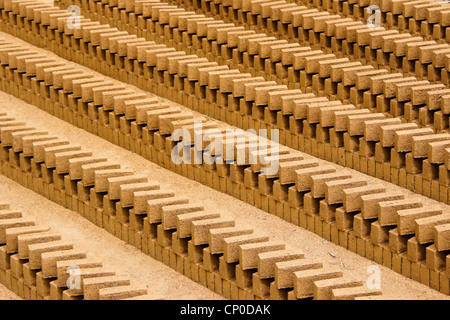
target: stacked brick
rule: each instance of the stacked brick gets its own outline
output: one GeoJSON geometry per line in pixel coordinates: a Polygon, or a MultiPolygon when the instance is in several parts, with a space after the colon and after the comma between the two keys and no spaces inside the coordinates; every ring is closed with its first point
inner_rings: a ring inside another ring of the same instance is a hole
{"type": "Polygon", "coordinates": [[[22,212],[11,208],[8,204],[0,203],[0,282],[23,299],[32,300],[113,300],[128,299],[147,295],[147,286],[131,285],[129,277],[117,274],[110,268],[104,267],[102,262],[94,257],[87,257],[87,253],[79,248],[71,242],[63,239],[59,232],[52,231],[49,227],[38,224],[32,219],[23,216],[22,212]]]}
{"type": "MultiPolygon", "coordinates": [[[[437,41],[423,37],[415,31],[410,33],[402,28],[403,22],[397,25],[390,22],[384,26],[373,28],[367,24],[367,18],[371,15],[375,16],[373,10],[364,11],[365,19],[352,18],[343,14],[338,15],[332,11],[325,11],[327,7],[320,7],[320,1],[315,10],[310,6],[295,5],[292,1],[282,2],[260,1],[252,2],[233,1],[217,4],[210,2],[202,1],[200,10],[197,3],[174,1],[177,5],[183,6],[187,9],[208,12],[221,19],[243,25],[261,32],[267,31],[271,36],[279,37],[309,45],[314,48],[332,52],[340,58],[350,57],[363,63],[393,71],[401,71],[406,75],[415,76],[421,80],[428,79],[432,82],[442,82],[448,86],[448,67],[444,64],[448,61],[449,47],[446,40],[437,41]],[[265,13],[260,9],[266,5],[265,13]],[[272,2],[274,7],[271,11],[272,2]]],[[[402,5],[409,15],[416,2],[396,1],[396,6],[388,15],[398,11],[397,6],[402,5]]],[[[434,30],[438,39],[442,38],[442,30],[434,30]]],[[[386,11],[387,0],[383,2],[381,11],[386,11]]],[[[416,10],[423,16],[423,7],[416,10]]],[[[422,0],[418,5],[427,5],[422,0]]],[[[435,14],[440,8],[433,8],[435,14]]],[[[386,21],[382,12],[381,20],[386,21]]],[[[347,5],[351,2],[340,2],[347,5]]],[[[374,2],[372,5],[381,5],[374,2]]],[[[369,6],[369,0],[365,6],[369,6]]],[[[449,4],[443,5],[449,8],[449,4]]]]}
{"type": "MultiPolygon", "coordinates": [[[[404,149],[392,149],[396,144],[382,144],[379,135],[361,140],[363,123],[374,121],[373,125],[378,128],[377,120],[383,121],[384,114],[365,114],[364,108],[360,110],[351,105],[342,105],[337,101],[331,109],[326,101],[296,90],[288,90],[284,87],[247,74],[235,73],[231,70],[218,70],[219,66],[180,52],[165,52],[163,48],[150,42],[137,42],[126,40],[113,40],[117,45],[122,41],[122,55],[128,54],[124,58],[125,69],[121,69],[120,63],[113,66],[106,58],[97,64],[89,53],[102,48],[93,45],[87,32],[83,41],[66,49],[67,45],[74,39],[75,34],[64,42],[66,46],[57,46],[55,42],[50,42],[61,55],[68,55],[100,70],[104,70],[120,79],[131,78],[131,82],[178,101],[194,109],[214,116],[243,128],[266,129],[280,129],[280,142],[289,146],[381,178],[444,202],[448,202],[448,182],[445,158],[448,154],[446,141],[446,135],[430,135],[424,138],[433,144],[431,153],[439,156],[431,156],[417,155],[407,158],[415,161],[406,161],[406,154],[413,146],[408,146],[404,149]],[[354,121],[359,124],[354,132],[345,132],[347,127],[346,122],[349,114],[355,115],[354,121]],[[336,112],[344,118],[336,120],[343,124],[338,129],[332,128],[336,112]],[[82,54],[77,49],[81,43],[87,52],[82,54]],[[159,66],[154,64],[156,57],[161,57],[159,66]],[[191,75],[187,74],[186,65],[191,69],[191,75]],[[316,122],[319,110],[320,123],[316,122]],[[143,56],[139,58],[139,47],[143,56]],[[409,163],[415,164],[409,169],[409,163]],[[389,161],[392,156],[396,161],[389,161]]],[[[397,131],[414,128],[414,124],[394,127],[395,133],[388,129],[390,136],[395,138],[397,131]]],[[[391,92],[390,81],[376,81],[375,87],[385,86],[391,92]]],[[[108,37],[108,32],[101,28],[90,30],[96,34],[104,31],[108,37]]],[[[386,124],[397,124],[398,120],[387,119],[386,124]]],[[[34,34],[31,30],[23,35],[34,34]]],[[[397,106],[395,110],[401,110],[402,106],[397,106]]],[[[59,29],[51,29],[57,34],[59,29]]],[[[426,128],[422,133],[428,133],[426,128]]]]}
{"type": "MultiPolygon", "coordinates": [[[[314,14],[305,8],[294,11],[295,7],[279,4],[272,9],[271,2],[248,4],[249,15],[260,17],[264,16],[282,21],[287,20],[286,25],[292,26],[294,17],[298,17],[298,28],[314,33],[309,38],[328,38],[320,43],[332,43],[332,55],[325,45],[318,46],[312,41],[303,41],[308,45],[302,46],[296,42],[290,43],[277,32],[267,33],[257,33],[239,20],[218,15],[219,21],[188,11],[181,11],[168,3],[153,2],[133,7],[133,1],[115,5],[93,2],[82,11],[93,18],[144,37],[148,40],[164,43],[223,65],[259,76],[282,85],[327,97],[332,100],[339,99],[345,103],[350,102],[356,106],[380,111],[395,117],[403,116],[410,122],[415,121],[424,126],[434,126],[437,131],[448,130],[448,112],[444,106],[449,92],[442,83],[436,83],[436,79],[425,80],[427,71],[440,77],[446,54],[450,53],[449,45],[416,47],[420,40],[392,30],[371,29],[361,23],[346,23],[331,19],[322,12],[314,14]],[[415,70],[423,70],[423,75],[412,76],[415,70]],[[411,73],[409,69],[413,70],[410,77],[395,72],[411,73]],[[238,27],[224,21],[244,25],[238,27]],[[350,61],[349,57],[358,60],[362,62],[350,61]],[[100,4],[96,11],[95,3],[100,4]],[[438,68],[432,72],[430,67],[438,68]]],[[[265,32],[267,22],[253,28],[259,32],[265,32]]]]}
{"type": "MultiPolygon", "coordinates": [[[[262,163],[249,163],[250,155],[255,156],[258,151],[251,148],[255,140],[248,138],[232,148],[244,148],[247,162],[243,164],[231,163],[220,165],[173,163],[170,156],[173,143],[170,134],[161,134],[161,130],[177,121],[176,117],[164,122],[164,108],[146,111],[159,103],[148,99],[143,102],[144,120],[139,126],[133,116],[130,124],[126,121],[128,105],[129,115],[137,115],[136,99],[113,99],[105,110],[106,97],[110,96],[111,82],[86,76],[81,71],[74,80],[72,72],[79,69],[53,67],[59,61],[41,63],[30,62],[22,72],[8,64],[16,56],[17,66],[22,65],[17,49],[2,43],[9,59],[1,59],[1,89],[25,97],[41,108],[66,120],[123,146],[167,168],[234,196],[319,234],[325,238],[444,292],[448,293],[448,253],[445,230],[434,231],[434,226],[446,225],[445,215],[439,207],[430,213],[438,219],[424,224],[428,234],[425,242],[419,243],[413,236],[421,231],[415,225],[423,215],[413,211],[406,219],[398,213],[405,208],[400,206],[391,209],[390,225],[378,225],[378,204],[388,200],[404,200],[402,193],[396,199],[376,197],[387,192],[379,184],[367,188],[368,180],[356,178],[342,170],[337,171],[333,166],[319,166],[318,162],[304,159],[300,154],[281,148],[277,173],[271,176],[260,175],[263,163],[270,163],[270,156],[262,163]],[[406,246],[390,246],[390,230],[397,226],[403,231],[392,232],[392,236],[412,244],[411,250],[406,246]],[[365,196],[376,200],[369,200],[366,218],[362,215],[365,196]],[[432,243],[440,243],[434,250],[432,243]],[[12,83],[6,79],[18,79],[12,83]],[[31,83],[28,88],[22,83],[31,83]]],[[[110,174],[125,174],[117,164],[110,164],[104,159],[93,158],[80,149],[56,138],[42,137],[24,128],[24,124],[7,117],[1,131],[2,144],[13,147],[2,152],[11,167],[40,171],[45,183],[53,182],[57,187],[50,184],[34,185],[32,172],[14,178],[54,200],[82,213],[112,231],[123,239],[142,246],[144,251],[159,257],[168,263],[176,260],[156,242],[175,245],[172,239],[174,233],[164,229],[164,222],[160,213],[145,222],[146,200],[151,191],[146,190],[134,192],[141,195],[134,204],[130,195],[133,189],[125,193],[125,206],[117,204],[121,193],[110,189],[105,183],[110,174]],[[51,149],[49,155],[43,153],[43,147],[51,149]],[[35,166],[43,161],[47,161],[45,165],[35,166]],[[138,241],[145,236],[149,241],[138,241]],[[35,151],[34,144],[40,146],[35,151]]],[[[351,119],[356,125],[346,126],[342,112],[331,121],[361,132],[361,119],[351,119]]],[[[235,268],[236,275],[248,286],[250,279],[249,271],[235,268]]],[[[203,154],[202,146],[190,146],[192,153],[203,154]]],[[[397,142],[402,148],[410,142],[406,136],[397,142]]],[[[17,171],[8,169],[8,164],[3,171],[13,178],[17,171]]],[[[189,236],[189,228],[180,224],[182,235],[189,236]]],[[[197,254],[189,256],[205,259],[196,247],[197,254]]],[[[189,213],[187,222],[199,216],[189,213]]],[[[179,225],[172,220],[167,230],[179,225]]],[[[174,194],[154,193],[171,198],[174,194]]],[[[214,220],[220,217],[207,215],[208,219],[214,220]]],[[[271,296],[277,296],[281,291],[274,291],[271,296]]],[[[119,176],[117,184],[125,178],[119,176]]],[[[196,248],[191,244],[191,253],[196,248]]],[[[134,181],[139,185],[143,181],[134,181]]]]}
{"type": "MultiPolygon", "coordinates": [[[[22,124],[18,127],[9,120],[0,121],[2,163],[1,172],[14,180],[60,204],[78,212],[87,219],[160,261],[227,298],[240,299],[288,299],[311,299],[347,299],[382,294],[379,289],[368,289],[362,281],[345,276],[340,267],[333,267],[305,258],[301,249],[287,249],[284,243],[272,240],[248,227],[236,224],[235,220],[204,210],[203,205],[189,202],[187,198],[175,195],[172,190],[161,190],[159,184],[107,160],[94,156],[88,151],[84,151],[78,146],[44,133],[36,135],[33,128],[22,124]],[[333,278],[331,283],[314,290],[316,281],[333,278]]],[[[100,298],[132,298],[126,295],[125,290],[108,288],[99,290],[100,298]]],[[[103,286],[103,282],[91,280],[87,285],[97,288],[103,286]]],[[[49,245],[54,251],[63,249],[54,244],[59,243],[56,237],[49,245]]],[[[23,226],[6,221],[5,226],[18,227],[23,226]]],[[[98,271],[98,277],[114,276],[98,271]]],[[[95,273],[100,266],[90,264],[95,273]]],[[[105,286],[109,283],[117,283],[112,279],[107,279],[105,286]]],[[[71,262],[64,261],[66,268],[71,262]]],[[[34,269],[34,260],[29,262],[34,269]]],[[[66,256],[58,251],[59,256],[66,256]]],[[[9,258],[5,251],[4,258],[9,258]]]]}

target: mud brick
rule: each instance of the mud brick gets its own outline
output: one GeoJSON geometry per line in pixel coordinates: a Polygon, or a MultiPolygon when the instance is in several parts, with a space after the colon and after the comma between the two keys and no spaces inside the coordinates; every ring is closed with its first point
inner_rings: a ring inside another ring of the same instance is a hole
{"type": "Polygon", "coordinates": [[[176,205],[165,206],[161,208],[162,212],[162,223],[165,230],[174,229],[177,227],[177,216],[180,215],[195,212],[202,212],[204,208],[202,205],[196,204],[180,204],[176,205]]]}
{"type": "Polygon", "coordinates": [[[253,273],[255,273],[255,270],[243,270],[239,264],[235,266],[236,278],[236,285],[240,288],[250,288],[252,287],[253,273]]]}
{"type": "Polygon", "coordinates": [[[445,269],[446,267],[446,257],[449,253],[449,251],[439,251],[437,250],[435,245],[433,244],[426,247],[426,264],[429,269],[433,271],[440,271],[445,269]]]}
{"type": "Polygon", "coordinates": [[[426,256],[425,245],[420,245],[415,238],[416,237],[411,237],[407,242],[407,249],[408,259],[412,262],[418,262],[424,260],[425,260],[426,256]]]}
{"type": "Polygon", "coordinates": [[[161,222],[162,217],[162,213],[161,211],[163,207],[168,206],[182,204],[188,204],[188,199],[183,197],[169,197],[165,198],[161,198],[153,199],[147,201],[147,208],[144,212],[148,212],[148,219],[150,223],[154,223],[161,222]]]}
{"type": "Polygon", "coordinates": [[[266,279],[275,277],[275,271],[276,267],[275,266],[277,262],[287,261],[299,259],[302,259],[304,256],[303,252],[296,250],[282,250],[278,251],[274,251],[266,252],[258,254],[257,262],[258,268],[258,275],[260,279],[266,279]]]}
{"type": "Polygon", "coordinates": [[[319,214],[320,218],[326,222],[333,222],[335,218],[335,212],[339,205],[328,205],[325,200],[320,200],[319,205],[319,214]]]}
{"type": "MultiPolygon", "coordinates": [[[[38,269],[42,267],[42,259],[41,257],[42,253],[55,251],[66,250],[73,250],[73,244],[69,242],[65,241],[51,241],[53,242],[41,243],[31,244],[28,246],[29,252],[29,257],[30,269],[34,270],[38,269]]],[[[20,239],[19,242],[20,244],[20,239]]]]}
{"type": "Polygon", "coordinates": [[[298,191],[301,192],[307,191],[311,190],[312,186],[312,185],[310,177],[314,175],[318,175],[336,172],[336,170],[334,166],[329,165],[325,165],[323,166],[299,169],[295,171],[295,183],[298,191]]]}
{"type": "Polygon", "coordinates": [[[56,241],[61,240],[61,235],[58,233],[50,231],[45,232],[31,233],[18,235],[17,240],[17,246],[19,254],[20,259],[30,259],[29,252],[29,245],[36,244],[56,241]]]}
{"type": "Polygon", "coordinates": [[[428,286],[430,285],[430,271],[425,263],[420,263],[419,266],[419,279],[416,279],[419,281],[424,284],[428,286]]]}
{"type": "Polygon", "coordinates": [[[415,237],[418,243],[423,244],[433,242],[435,233],[434,231],[434,227],[440,225],[445,224],[450,222],[450,215],[445,213],[440,215],[431,216],[415,220],[415,237]]]}
{"type": "Polygon", "coordinates": [[[403,236],[399,235],[396,228],[389,230],[389,246],[392,252],[398,254],[405,252],[407,249],[407,240],[412,237],[408,236],[403,236]]]}
{"type": "Polygon", "coordinates": [[[86,252],[78,250],[65,250],[61,251],[46,252],[41,255],[42,261],[42,278],[52,278],[57,277],[57,263],[58,261],[82,259],[86,258],[86,252]]]}
{"type": "Polygon", "coordinates": [[[405,167],[407,174],[407,186],[409,189],[411,184],[412,186],[414,182],[414,174],[420,173],[422,170],[422,159],[415,159],[412,155],[412,153],[409,153],[405,154],[405,156],[404,160],[399,158],[401,158],[401,156],[397,158],[397,157],[393,155],[397,152],[393,151],[391,154],[391,160],[394,161],[398,161],[400,165],[400,163],[405,164],[406,168],[405,167]]]}
{"type": "Polygon", "coordinates": [[[97,170],[101,170],[120,169],[120,165],[108,162],[104,162],[102,163],[101,162],[97,163],[85,164],[81,166],[82,174],[82,182],[83,186],[87,187],[88,186],[93,186],[95,182],[95,173],[97,170]]]}
{"type": "Polygon", "coordinates": [[[447,224],[435,225],[433,228],[433,234],[435,245],[438,251],[442,251],[449,250],[450,248],[450,242],[448,241],[450,232],[450,224],[446,223],[447,224]]]}
{"type": "MultiPolygon", "coordinates": [[[[412,155],[416,158],[426,158],[429,153],[430,148],[428,147],[430,143],[435,142],[443,141],[447,141],[447,143],[450,138],[450,135],[446,134],[431,134],[433,135],[416,136],[412,138],[412,155]]],[[[432,148],[431,151],[433,151],[432,148]]]]}
{"type": "Polygon", "coordinates": [[[28,218],[16,218],[14,219],[0,219],[0,243],[2,244],[6,244],[6,229],[33,226],[35,225],[35,221],[28,218]]]}
{"type": "Polygon", "coordinates": [[[120,202],[123,207],[129,207],[133,206],[134,202],[134,192],[151,191],[156,191],[160,189],[160,185],[157,182],[151,181],[149,182],[143,182],[137,183],[123,184],[119,185],[120,193],[120,202]]]}
{"type": "Polygon", "coordinates": [[[257,273],[253,273],[252,276],[252,287],[254,295],[260,298],[265,299],[269,298],[270,296],[270,287],[272,280],[273,279],[261,279],[258,275],[257,273]]]}
{"type": "Polygon", "coordinates": [[[252,269],[257,267],[258,255],[260,253],[273,251],[277,250],[281,250],[285,249],[285,245],[281,243],[275,242],[265,242],[257,243],[259,242],[253,243],[247,243],[239,245],[239,261],[242,268],[244,270],[252,269]]]}
{"type": "Polygon", "coordinates": [[[342,207],[337,207],[334,212],[335,220],[336,225],[339,230],[351,230],[353,226],[354,214],[351,213],[353,212],[346,212],[346,210],[342,207]]]}
{"type": "Polygon", "coordinates": [[[294,259],[296,260],[281,261],[275,263],[275,284],[276,288],[280,289],[293,288],[294,284],[293,272],[304,270],[319,269],[323,267],[322,263],[316,260],[304,259],[294,259]]]}
{"type": "Polygon", "coordinates": [[[294,293],[298,299],[312,297],[313,295],[313,284],[315,281],[342,277],[343,274],[339,267],[326,267],[324,268],[307,270],[295,271],[294,274],[294,293]]]}
{"type": "Polygon", "coordinates": [[[143,214],[147,212],[148,205],[148,201],[151,200],[163,198],[172,198],[176,195],[173,191],[167,190],[161,190],[155,189],[157,190],[142,190],[133,192],[133,205],[135,214],[143,214]]]}
{"type": "Polygon", "coordinates": [[[279,165],[279,173],[280,183],[283,184],[288,184],[295,183],[295,179],[297,171],[300,169],[309,168],[318,166],[317,162],[313,160],[302,160],[304,161],[288,162],[281,162],[279,165]]]}
{"type": "Polygon", "coordinates": [[[196,221],[192,221],[192,228],[191,232],[192,236],[192,240],[194,245],[199,245],[208,243],[209,231],[211,229],[229,227],[234,227],[234,221],[226,218],[217,218],[215,219],[208,219],[196,221]]]}
{"type": "Polygon", "coordinates": [[[31,234],[50,231],[49,230],[49,228],[44,226],[32,226],[30,227],[26,227],[10,228],[5,230],[6,242],[6,252],[9,253],[13,253],[18,252],[18,235],[31,234]]]}
{"type": "Polygon", "coordinates": [[[313,283],[313,295],[315,300],[332,300],[332,289],[345,288],[358,287],[363,286],[363,282],[361,280],[342,278],[338,277],[336,278],[327,279],[315,281],[313,283]]]}
{"type": "Polygon", "coordinates": [[[147,287],[144,285],[137,285],[133,286],[122,286],[103,288],[99,289],[99,300],[119,300],[131,298],[138,296],[145,295],[148,293],[147,287]]]}
{"type": "Polygon", "coordinates": [[[325,197],[328,204],[333,204],[342,203],[344,198],[344,189],[349,188],[361,187],[367,185],[367,181],[362,179],[354,178],[349,179],[329,181],[325,181],[325,197]]]}
{"type": "Polygon", "coordinates": [[[176,216],[177,222],[177,227],[178,237],[183,238],[190,237],[192,232],[191,227],[191,223],[194,221],[200,220],[220,218],[220,214],[210,213],[200,211],[198,212],[193,212],[181,214],[176,216]]]}
{"type": "Polygon", "coordinates": [[[364,121],[364,139],[367,141],[380,141],[381,137],[381,127],[384,126],[400,124],[401,120],[398,118],[392,118],[388,119],[380,119],[364,121]]]}
{"type": "Polygon", "coordinates": [[[13,255],[11,255],[10,259],[11,269],[11,273],[14,278],[19,279],[23,277],[23,271],[22,267],[26,260],[23,260],[19,259],[17,254],[13,255]]]}
{"type": "Polygon", "coordinates": [[[352,178],[351,174],[341,173],[330,173],[326,174],[312,175],[310,178],[311,181],[310,184],[312,186],[311,191],[311,193],[314,198],[325,197],[325,193],[326,187],[325,183],[329,181],[344,181],[349,180],[352,178]]]}
{"type": "Polygon", "coordinates": [[[389,231],[392,227],[382,227],[378,221],[375,221],[371,223],[370,233],[371,239],[371,243],[375,244],[376,245],[387,243],[389,239],[389,231]]]}
{"type": "Polygon", "coordinates": [[[396,152],[408,152],[412,150],[413,142],[413,137],[428,135],[433,134],[433,130],[429,128],[420,128],[422,129],[418,129],[406,130],[396,131],[395,136],[395,140],[394,144],[396,152]]]}
{"type": "Polygon", "coordinates": [[[340,288],[332,289],[331,292],[331,299],[334,300],[354,300],[355,298],[362,297],[378,295],[381,295],[382,293],[380,289],[371,289],[367,288],[364,286],[354,286],[356,287],[344,288],[340,288]]]}
{"type": "Polygon", "coordinates": [[[71,180],[81,180],[82,178],[82,166],[86,164],[103,163],[107,162],[106,158],[88,157],[82,157],[84,158],[80,158],[70,159],[68,160],[69,164],[69,176],[71,180]]]}
{"type": "Polygon", "coordinates": [[[397,211],[398,217],[398,221],[397,223],[398,227],[398,231],[400,235],[414,234],[415,220],[418,219],[438,215],[443,213],[441,206],[429,206],[425,208],[417,208],[401,210],[397,211]]]}
{"type": "Polygon", "coordinates": [[[360,198],[365,195],[376,194],[382,194],[386,191],[384,187],[380,184],[375,184],[373,185],[347,189],[343,190],[344,195],[343,198],[343,204],[345,211],[350,212],[361,211],[363,206],[363,200],[360,198]]]}
{"type": "MultiPolygon", "coordinates": [[[[381,126],[380,129],[381,130],[380,135],[380,143],[382,147],[394,147],[396,139],[397,133],[404,130],[410,132],[418,128],[418,125],[414,123],[401,123],[403,124],[385,125],[381,126]]],[[[427,131],[427,134],[429,134],[429,131],[427,131]]]]}
{"type": "Polygon", "coordinates": [[[224,249],[223,244],[223,239],[231,237],[239,236],[243,235],[252,234],[254,230],[243,227],[226,227],[222,228],[217,228],[209,230],[209,249],[212,254],[216,254],[223,253],[224,249]]]}
{"type": "Polygon", "coordinates": [[[377,205],[377,209],[379,222],[381,226],[396,225],[398,221],[397,220],[398,215],[397,212],[401,210],[415,208],[422,208],[423,204],[419,201],[414,201],[414,199],[409,199],[407,200],[398,200],[379,202],[377,205]]]}

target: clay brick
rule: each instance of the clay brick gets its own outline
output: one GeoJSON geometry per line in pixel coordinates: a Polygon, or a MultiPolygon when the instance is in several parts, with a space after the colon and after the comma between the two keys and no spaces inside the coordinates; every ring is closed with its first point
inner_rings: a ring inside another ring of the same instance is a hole
{"type": "Polygon", "coordinates": [[[295,294],[298,299],[305,298],[313,296],[313,284],[315,281],[328,279],[333,278],[338,278],[343,276],[342,270],[338,267],[330,267],[332,266],[319,269],[302,270],[294,272],[294,290],[295,294]]]}
{"type": "Polygon", "coordinates": [[[398,216],[398,220],[397,225],[399,234],[401,235],[414,234],[415,220],[418,219],[438,215],[443,213],[442,207],[435,205],[437,206],[428,206],[424,208],[416,208],[412,209],[400,210],[397,212],[398,216]]]}
{"type": "Polygon", "coordinates": [[[180,215],[189,213],[194,212],[204,212],[204,206],[199,204],[195,204],[191,203],[192,204],[185,204],[171,205],[165,206],[161,208],[162,212],[162,223],[164,230],[176,229],[177,225],[177,216],[180,215]]]}
{"type": "Polygon", "coordinates": [[[351,188],[343,190],[344,195],[343,196],[343,206],[346,212],[352,212],[361,211],[363,205],[363,201],[361,198],[361,196],[372,194],[383,194],[386,190],[384,186],[380,184],[372,184],[374,185],[365,186],[361,187],[351,188]]]}
{"type": "Polygon", "coordinates": [[[284,261],[290,261],[298,259],[304,259],[304,253],[297,249],[295,250],[289,250],[271,251],[258,254],[257,262],[258,274],[259,278],[262,279],[274,278],[276,273],[276,263],[284,261]]]}
{"type": "Polygon", "coordinates": [[[382,147],[394,147],[396,139],[396,133],[400,131],[401,130],[409,130],[407,131],[413,130],[418,128],[418,125],[414,123],[401,123],[403,124],[381,126],[380,143],[382,147]]]}
{"type": "Polygon", "coordinates": [[[209,250],[211,254],[218,254],[223,253],[224,249],[223,240],[227,238],[232,237],[244,235],[248,235],[253,233],[253,230],[248,228],[242,227],[226,227],[220,228],[211,229],[209,233],[209,250]]]}
{"type": "Polygon", "coordinates": [[[176,216],[177,222],[177,227],[178,237],[181,238],[186,238],[191,236],[191,224],[193,221],[210,219],[219,218],[221,214],[214,213],[210,213],[199,211],[197,212],[193,212],[182,214],[176,216]]]}
{"type": "Polygon", "coordinates": [[[147,201],[147,209],[146,209],[148,221],[151,223],[156,223],[161,222],[162,218],[162,208],[166,206],[176,205],[181,204],[188,204],[189,202],[188,198],[175,196],[173,197],[160,198],[152,199],[147,201]]]}
{"type": "Polygon", "coordinates": [[[275,263],[275,284],[276,288],[281,289],[294,288],[294,280],[293,273],[297,271],[315,269],[319,269],[323,268],[322,262],[317,260],[312,259],[297,259],[293,260],[278,262],[275,263]]]}
{"type": "Polygon", "coordinates": [[[381,290],[377,289],[369,289],[363,286],[362,287],[344,288],[342,288],[332,289],[332,300],[352,300],[358,297],[367,296],[378,295],[382,295],[381,290]]]}
{"type": "Polygon", "coordinates": [[[336,172],[335,166],[330,165],[321,165],[316,167],[297,169],[295,172],[295,181],[296,187],[298,192],[303,192],[311,190],[312,186],[312,181],[310,177],[314,175],[318,175],[332,173],[336,172]]]}
{"type": "Polygon", "coordinates": [[[82,259],[86,258],[86,252],[76,249],[74,250],[68,250],[48,252],[43,253],[41,257],[42,261],[42,276],[45,278],[52,278],[57,277],[57,261],[71,260],[82,259]]]}
{"type": "Polygon", "coordinates": [[[377,206],[378,220],[381,226],[397,225],[398,220],[398,211],[407,209],[416,208],[423,208],[423,204],[420,200],[415,201],[412,199],[406,199],[404,200],[397,200],[391,201],[379,202],[377,206]]]}
{"type": "Polygon", "coordinates": [[[29,252],[29,257],[30,269],[34,270],[42,268],[42,261],[41,257],[42,253],[47,252],[65,250],[69,250],[73,249],[73,244],[67,241],[52,241],[52,242],[32,244],[28,246],[29,252]]]}
{"type": "MultiPolygon", "coordinates": [[[[434,226],[433,234],[434,236],[434,241],[436,248],[438,251],[442,251],[449,250],[450,248],[450,224],[446,224],[438,225],[434,226]]],[[[447,260],[447,265],[449,265],[448,262],[447,260]]]]}
{"type": "Polygon", "coordinates": [[[329,279],[314,281],[313,286],[313,295],[315,300],[332,300],[332,290],[340,288],[359,287],[364,285],[363,281],[354,279],[355,280],[344,278],[333,278],[329,279]]]}
{"type": "Polygon", "coordinates": [[[418,243],[423,244],[433,242],[434,238],[434,227],[443,224],[450,223],[450,215],[445,213],[445,214],[432,216],[415,220],[415,236],[418,243]]]}
{"type": "Polygon", "coordinates": [[[362,179],[356,178],[352,178],[350,179],[327,181],[325,183],[325,198],[328,204],[333,204],[342,203],[344,198],[344,189],[350,188],[361,187],[367,185],[367,181],[362,179]]]}
{"type": "Polygon", "coordinates": [[[335,173],[330,173],[326,174],[322,174],[316,175],[310,177],[311,180],[310,185],[312,185],[311,192],[312,196],[315,198],[321,198],[325,197],[326,187],[325,183],[329,181],[343,181],[348,180],[352,178],[351,174],[335,173]]]}
{"type": "Polygon", "coordinates": [[[114,276],[107,276],[103,277],[87,278],[83,279],[82,285],[84,298],[86,300],[99,300],[99,290],[105,288],[128,286],[130,285],[130,281],[128,277],[116,275],[114,276]]]}
{"type": "Polygon", "coordinates": [[[17,237],[18,251],[18,255],[20,259],[30,259],[29,252],[29,246],[33,244],[46,243],[61,240],[61,235],[58,233],[50,231],[45,232],[40,232],[33,234],[22,234],[17,237]]]}
{"type": "Polygon", "coordinates": [[[414,137],[433,134],[433,130],[429,128],[423,128],[419,129],[405,130],[400,131],[396,131],[395,136],[395,140],[394,144],[396,152],[408,152],[412,150],[413,141],[413,137],[414,137]]]}
{"type": "Polygon", "coordinates": [[[228,218],[217,218],[213,219],[204,219],[197,221],[192,221],[191,230],[192,237],[192,241],[194,245],[200,245],[207,244],[209,240],[209,230],[217,228],[234,227],[235,221],[228,218]]]}
{"type": "Polygon", "coordinates": [[[258,254],[260,253],[273,251],[278,250],[285,250],[285,244],[273,241],[268,242],[254,243],[248,243],[239,245],[239,262],[243,270],[245,270],[257,268],[258,254]]]}

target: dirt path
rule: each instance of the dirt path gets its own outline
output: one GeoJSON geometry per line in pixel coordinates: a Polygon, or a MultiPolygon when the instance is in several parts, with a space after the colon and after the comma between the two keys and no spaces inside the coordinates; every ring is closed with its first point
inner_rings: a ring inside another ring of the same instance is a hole
{"type": "MultiPolygon", "coordinates": [[[[311,232],[280,219],[241,201],[166,170],[139,156],[88,133],[50,115],[35,107],[4,93],[0,93],[0,111],[5,112],[39,128],[45,128],[50,133],[77,143],[90,150],[97,156],[107,157],[110,161],[117,162],[138,172],[146,174],[152,179],[159,181],[162,185],[188,197],[193,201],[200,201],[205,204],[206,210],[219,211],[236,219],[238,224],[248,224],[257,231],[269,234],[273,239],[285,241],[290,248],[298,247],[304,250],[306,258],[318,258],[327,263],[340,265],[344,272],[364,280],[368,277],[367,268],[375,263],[330,242],[311,232]]],[[[155,293],[165,294],[167,298],[178,298],[184,294],[189,294],[189,298],[206,297],[215,299],[220,297],[190,280],[184,282],[180,280],[181,276],[171,269],[153,260],[134,248],[125,244],[102,229],[95,226],[75,213],[53,203],[4,177],[0,177],[0,184],[8,188],[1,194],[0,199],[7,199],[12,205],[21,209],[27,214],[36,215],[40,212],[39,219],[53,228],[60,228],[76,242],[80,242],[90,250],[112,266],[117,265],[116,271],[124,270],[135,279],[144,279],[155,286],[155,293]],[[117,250],[109,246],[114,243],[117,250]],[[100,245],[92,246],[93,241],[100,245]],[[111,250],[105,250],[102,246],[111,250]],[[132,254],[133,260],[129,259],[132,254]]],[[[426,286],[405,277],[383,266],[379,266],[381,271],[381,288],[385,294],[402,294],[404,299],[450,299],[450,298],[426,286]]]]}

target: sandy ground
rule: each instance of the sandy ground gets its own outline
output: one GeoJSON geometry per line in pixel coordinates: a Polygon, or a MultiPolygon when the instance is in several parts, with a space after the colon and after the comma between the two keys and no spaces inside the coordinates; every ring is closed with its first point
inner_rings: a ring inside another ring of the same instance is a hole
{"type": "MultiPolygon", "coordinates": [[[[274,240],[284,241],[289,248],[302,248],[307,258],[317,258],[327,263],[341,266],[345,274],[356,277],[365,281],[369,276],[368,267],[376,264],[371,261],[323,239],[319,236],[276,217],[232,197],[214,190],[164,169],[153,163],[139,156],[110,143],[81,129],[77,128],[7,94],[0,93],[0,111],[5,112],[39,128],[44,128],[52,134],[79,144],[86,148],[93,151],[94,155],[106,157],[111,161],[123,164],[125,168],[130,168],[160,182],[163,188],[171,188],[180,195],[188,196],[193,202],[198,201],[204,203],[207,210],[220,212],[237,220],[237,225],[249,225],[257,232],[267,233],[274,240]]],[[[105,231],[95,226],[75,213],[65,209],[5,178],[0,176],[0,184],[6,187],[0,198],[9,202],[15,207],[22,209],[25,213],[38,218],[42,222],[70,237],[75,242],[84,247],[120,272],[131,275],[136,280],[144,279],[155,288],[155,294],[164,294],[169,298],[186,295],[193,299],[202,297],[219,298],[209,291],[190,281],[182,281],[179,275],[172,270],[146,256],[132,247],[115,238],[105,231]]],[[[379,266],[381,273],[381,286],[383,293],[400,296],[406,299],[449,299],[449,297],[415,281],[406,278],[383,266],[379,266]]],[[[386,183],[391,188],[395,189],[399,188],[386,183]]]]}
{"type": "Polygon", "coordinates": [[[11,291],[6,287],[4,285],[0,284],[0,300],[22,300],[22,299],[11,291]]]}

